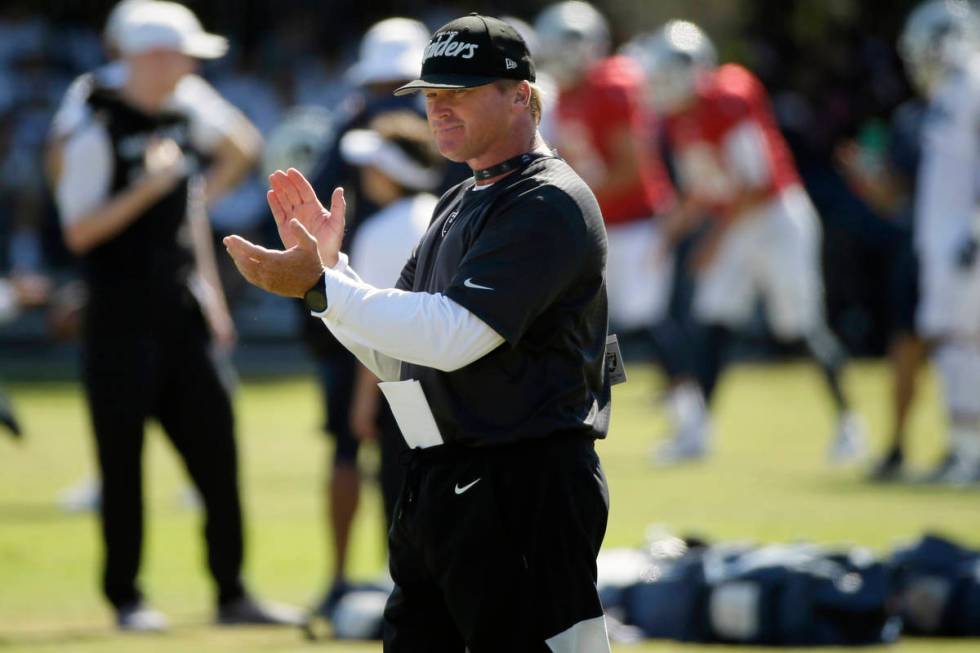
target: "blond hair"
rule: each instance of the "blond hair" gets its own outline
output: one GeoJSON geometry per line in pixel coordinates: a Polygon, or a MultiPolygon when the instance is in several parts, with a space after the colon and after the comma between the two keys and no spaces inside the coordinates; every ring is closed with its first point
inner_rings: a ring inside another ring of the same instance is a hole
{"type": "MultiPolygon", "coordinates": [[[[535,84],[529,81],[530,93],[528,104],[532,118],[536,126],[540,124],[543,108],[542,90],[535,84]]],[[[501,92],[505,92],[513,88],[520,83],[520,80],[503,79],[495,81],[495,84],[501,92]]]]}

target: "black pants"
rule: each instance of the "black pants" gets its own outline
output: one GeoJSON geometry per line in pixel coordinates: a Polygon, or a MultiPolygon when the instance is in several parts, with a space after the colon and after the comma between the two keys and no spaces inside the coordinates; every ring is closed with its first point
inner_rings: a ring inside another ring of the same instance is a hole
{"type": "Polygon", "coordinates": [[[587,650],[608,651],[600,603],[596,590],[596,558],[604,535],[608,516],[608,490],[592,441],[575,437],[556,437],[499,448],[461,449],[448,446],[414,452],[389,538],[391,572],[396,585],[385,609],[385,651],[392,653],[541,653],[565,650],[560,644],[551,649],[546,642],[569,630],[598,643],[587,650]]]}
{"type": "Polygon", "coordinates": [[[243,535],[232,408],[227,390],[221,384],[215,364],[208,351],[208,339],[200,314],[194,311],[182,316],[169,316],[173,324],[153,329],[99,329],[99,324],[89,325],[84,362],[84,381],[96,440],[102,487],[101,525],[105,549],[103,587],[107,599],[118,608],[142,598],[137,582],[143,538],[143,491],[142,456],[145,421],[151,417],[157,418],[182,459],[204,503],[206,518],[204,532],[208,549],[208,564],[217,586],[218,601],[222,603],[241,597],[244,592],[240,578],[243,555],[243,535]]]}
{"type": "Polygon", "coordinates": [[[389,532],[394,523],[395,509],[399,496],[404,485],[406,473],[405,457],[408,447],[398,427],[394,417],[386,400],[381,397],[380,402],[378,420],[380,436],[380,461],[379,478],[385,518],[385,533],[389,532]]]}

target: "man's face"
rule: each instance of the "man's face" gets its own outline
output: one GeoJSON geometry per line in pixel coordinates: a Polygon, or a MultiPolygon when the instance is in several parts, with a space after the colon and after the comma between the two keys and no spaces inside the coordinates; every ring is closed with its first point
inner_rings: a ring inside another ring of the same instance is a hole
{"type": "Polygon", "coordinates": [[[457,162],[471,161],[481,156],[509,130],[513,103],[508,100],[510,95],[493,83],[477,87],[457,90],[430,89],[425,91],[426,108],[429,125],[440,153],[450,160],[457,162]]]}
{"type": "Polygon", "coordinates": [[[142,72],[151,77],[160,88],[171,89],[186,75],[194,72],[197,68],[197,60],[181,52],[167,49],[155,49],[137,55],[132,59],[142,72]]]}

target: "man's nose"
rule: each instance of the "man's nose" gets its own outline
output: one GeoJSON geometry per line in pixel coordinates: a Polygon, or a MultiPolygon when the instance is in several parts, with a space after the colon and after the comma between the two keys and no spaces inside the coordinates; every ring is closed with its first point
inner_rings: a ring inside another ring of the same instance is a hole
{"type": "Polygon", "coordinates": [[[431,117],[440,118],[447,118],[450,114],[450,109],[449,104],[445,98],[437,97],[429,100],[427,104],[428,108],[428,112],[431,117]]]}

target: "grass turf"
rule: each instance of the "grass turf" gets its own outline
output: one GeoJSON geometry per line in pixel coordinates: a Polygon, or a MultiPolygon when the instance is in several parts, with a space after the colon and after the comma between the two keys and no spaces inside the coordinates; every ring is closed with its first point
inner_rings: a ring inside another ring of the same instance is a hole
{"type": "MultiPolygon", "coordinates": [[[[641,542],[646,526],[656,523],[712,539],[748,539],[766,542],[797,540],[865,545],[881,553],[897,541],[931,529],[944,532],[972,546],[980,546],[980,491],[903,485],[879,486],[864,483],[858,470],[829,468],[823,455],[834,425],[818,374],[805,365],[741,366],[725,378],[717,400],[713,458],[701,465],[657,470],[648,464],[648,450],[666,426],[652,399],[659,377],[644,366],[630,366],[630,383],[615,390],[611,437],[598,445],[611,487],[612,509],[606,547],[631,546],[641,542]]],[[[150,429],[145,452],[147,533],[142,579],[152,602],[170,616],[175,628],[164,636],[117,635],[97,588],[99,551],[97,522],[91,514],[65,515],[55,506],[57,492],[92,471],[92,449],[82,395],[77,384],[45,384],[8,386],[28,434],[20,445],[0,439],[0,649],[11,651],[119,652],[164,651],[380,651],[379,643],[306,643],[294,631],[271,629],[221,629],[209,626],[213,608],[197,513],[178,500],[185,478],[169,445],[154,426],[150,429]]],[[[310,378],[245,383],[238,393],[237,406],[248,539],[247,576],[250,586],[264,598],[309,606],[323,589],[330,565],[322,516],[322,489],[329,445],[317,430],[321,417],[317,390],[310,378]]],[[[880,364],[860,364],[851,369],[847,384],[878,446],[888,423],[888,371],[880,364]]],[[[377,493],[371,488],[363,494],[351,563],[355,577],[371,578],[382,569],[381,514],[377,493]]],[[[912,426],[912,463],[923,468],[940,454],[942,419],[932,377],[924,383],[912,426]]],[[[976,651],[978,641],[905,640],[888,650],[918,653],[976,651]]],[[[614,649],[641,652],[718,650],[672,643],[652,643],[614,649]]]]}

